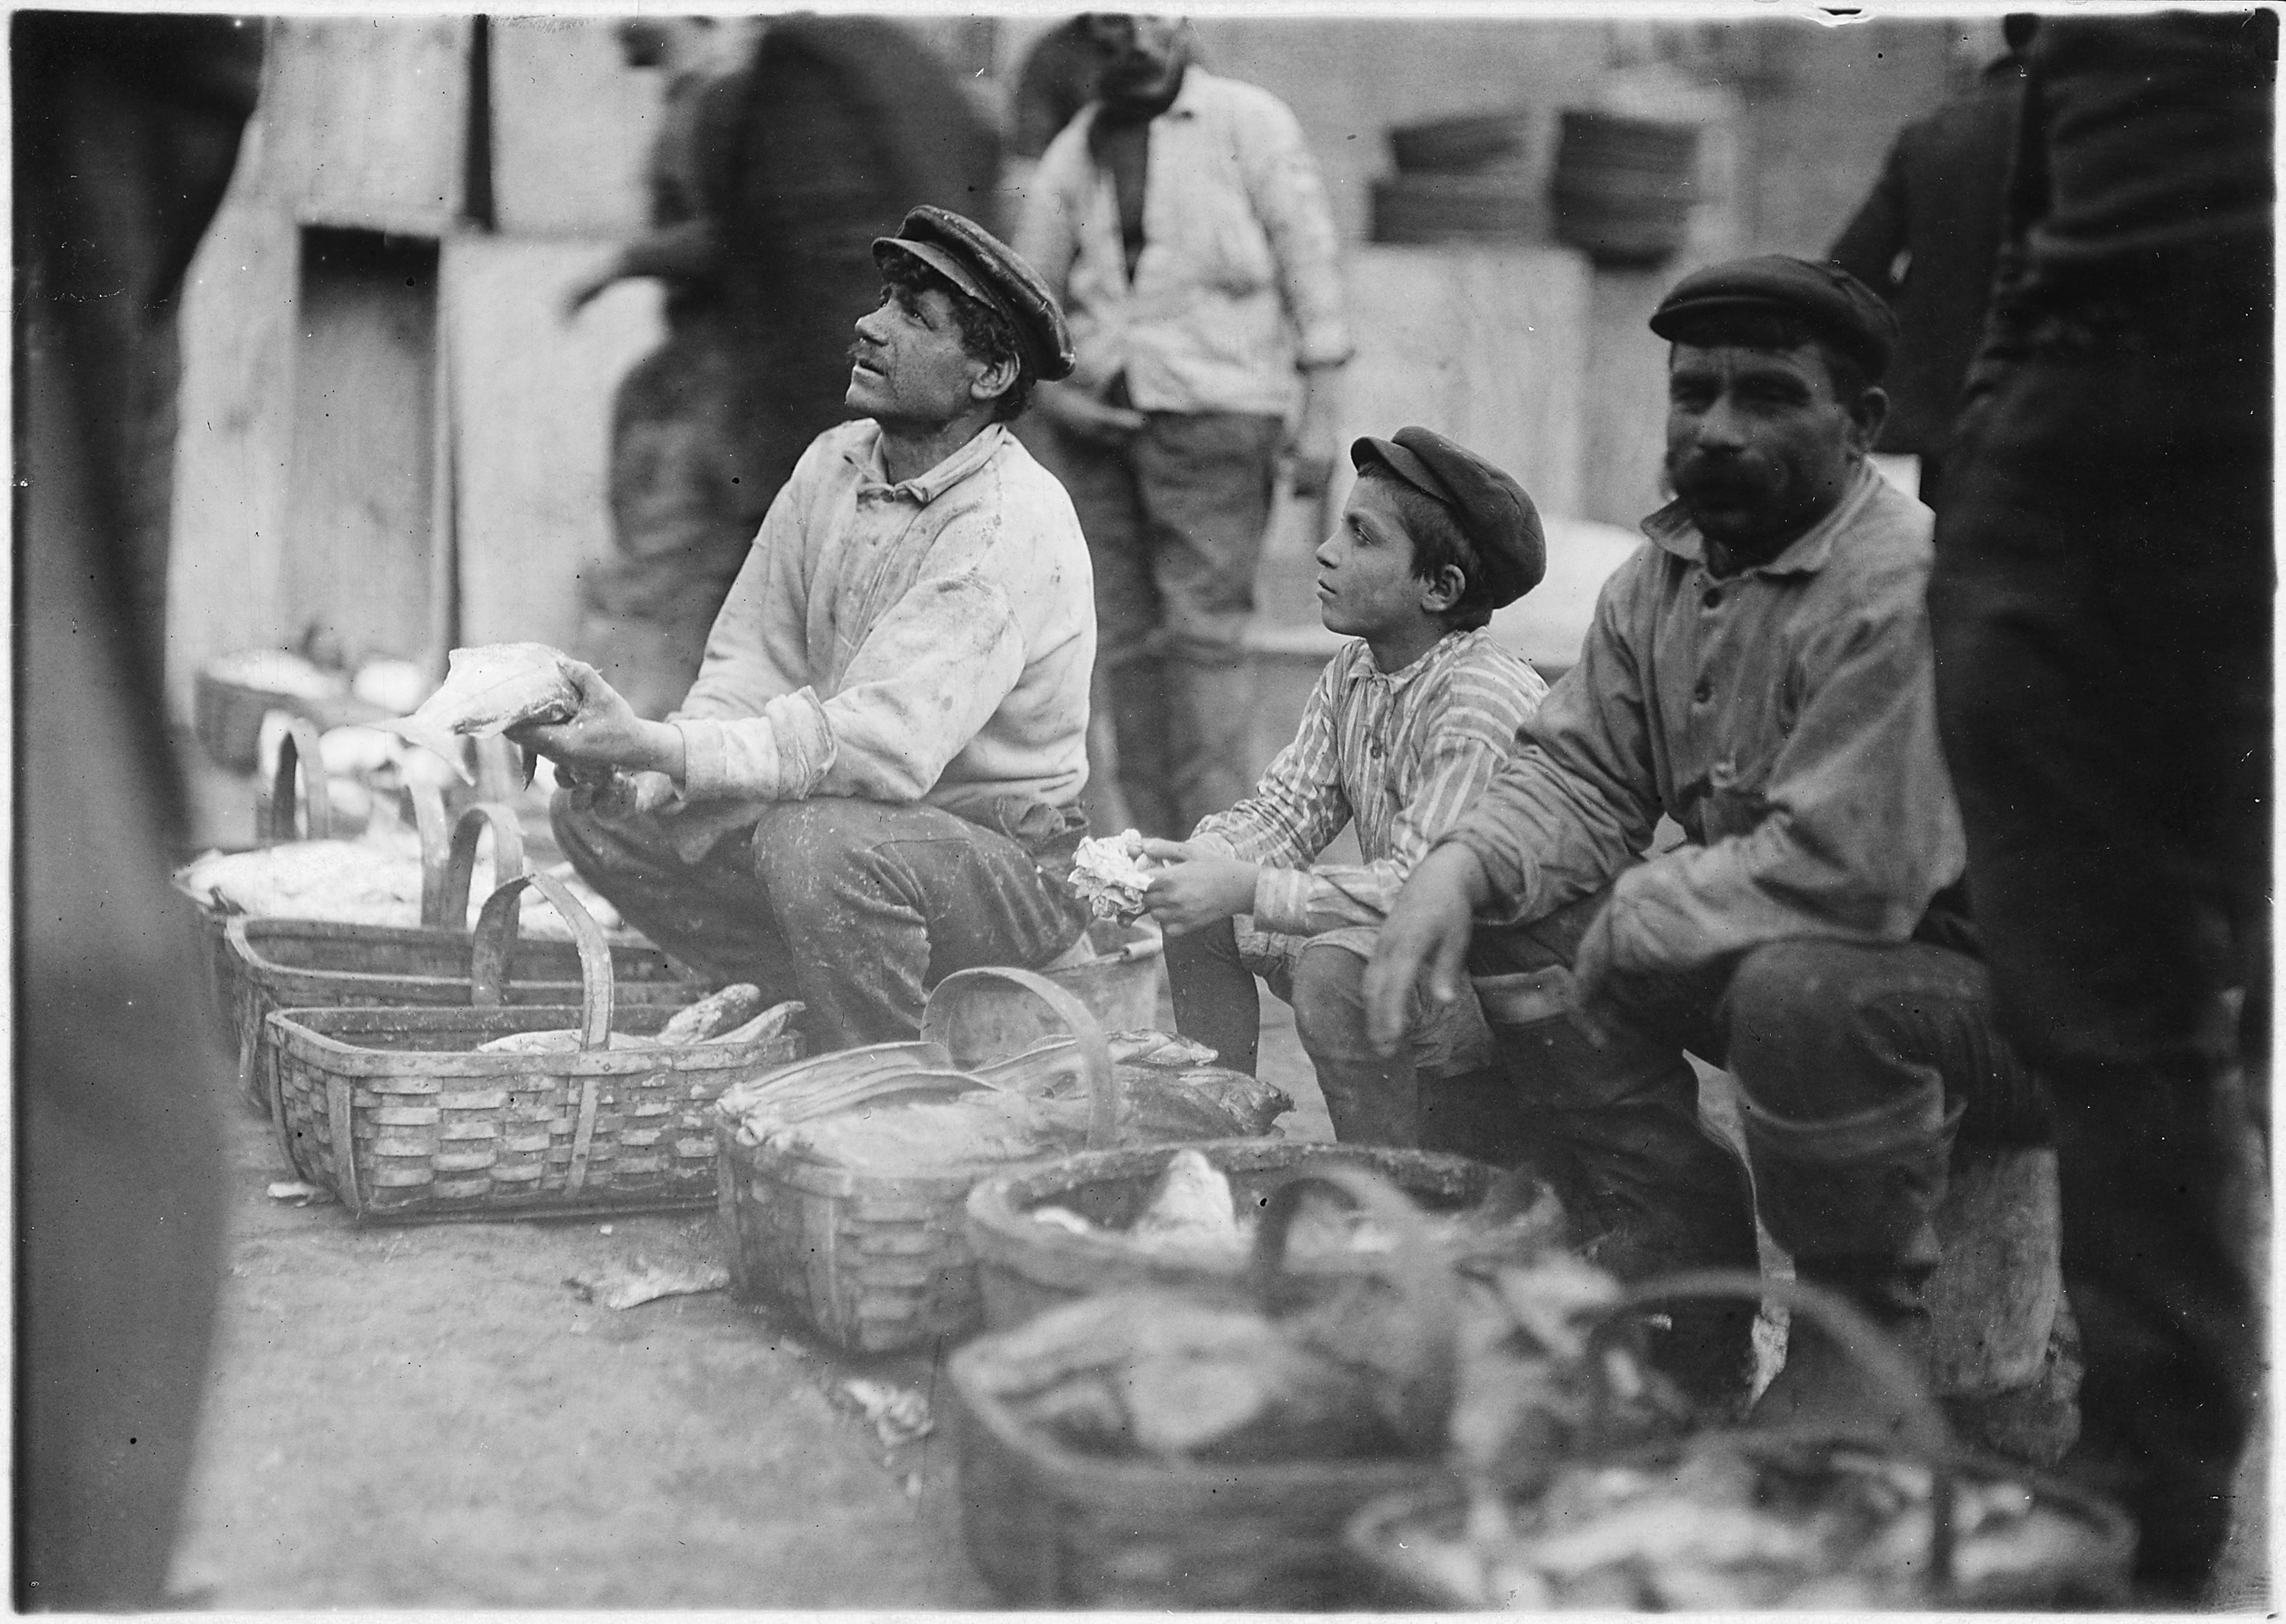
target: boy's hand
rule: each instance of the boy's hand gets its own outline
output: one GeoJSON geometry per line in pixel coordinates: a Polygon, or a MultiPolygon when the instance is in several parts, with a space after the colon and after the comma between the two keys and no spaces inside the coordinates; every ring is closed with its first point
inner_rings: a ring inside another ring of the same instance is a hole
{"type": "Polygon", "coordinates": [[[1393,1054],[1407,1036],[1417,989],[1434,1008],[1442,1008],[1459,995],[1475,910],[1489,890],[1478,857],[1464,846],[1449,845],[1437,847],[1414,869],[1379,932],[1363,982],[1370,1042],[1382,1055],[1393,1054]]]}
{"type": "Polygon", "coordinates": [[[1145,905],[1170,935],[1181,935],[1252,909],[1258,866],[1186,842],[1145,840],[1145,855],[1163,866],[1155,873],[1145,895],[1145,905]]]}

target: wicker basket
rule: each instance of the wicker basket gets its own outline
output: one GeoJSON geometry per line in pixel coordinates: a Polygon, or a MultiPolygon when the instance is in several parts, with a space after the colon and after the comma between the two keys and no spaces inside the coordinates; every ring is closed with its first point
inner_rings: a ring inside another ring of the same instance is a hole
{"type": "Polygon", "coordinates": [[[356,1218],[374,1221],[552,1217],[706,1206],[713,1198],[715,1169],[708,1113],[721,1090],[798,1056],[800,1040],[792,1033],[755,1043],[619,1050],[606,1046],[614,1029],[638,1036],[657,1030],[674,1005],[619,1009],[609,945],[594,920],[552,876],[529,873],[504,883],[485,903],[476,933],[471,977],[481,987],[498,986],[508,926],[525,886],[536,887],[571,924],[580,960],[581,1005],[289,1010],[271,1013],[272,1119],[281,1148],[299,1176],[333,1189],[356,1218]],[[579,1049],[556,1053],[474,1052],[480,1044],[514,1032],[578,1028],[579,1049]]]}
{"type": "MultiPolygon", "coordinates": [[[[427,923],[416,927],[235,916],[225,926],[235,1000],[240,1087],[251,1103],[266,1110],[275,1090],[268,1076],[275,1057],[267,1015],[279,1009],[435,1005],[576,1005],[581,997],[580,968],[576,942],[517,938],[517,918],[504,921],[506,956],[499,985],[479,988],[474,979],[475,940],[459,923],[466,918],[478,839],[486,828],[493,832],[494,872],[502,881],[524,871],[521,832],[511,809],[481,802],[464,811],[453,830],[441,883],[422,908],[427,923]]],[[[611,942],[617,1007],[687,1005],[708,990],[664,953],[646,943],[611,942]]]]}
{"type": "Polygon", "coordinates": [[[203,666],[195,673],[193,682],[193,732],[210,758],[219,765],[234,772],[252,772],[258,763],[261,725],[265,715],[275,709],[301,719],[309,716],[311,701],[308,697],[258,688],[219,675],[203,666]]]}
{"type": "MultiPolygon", "coordinates": [[[[2132,1526],[2117,1509],[2069,1484],[2009,1464],[1979,1460],[1960,1453],[1925,1384],[1856,1313],[1827,1291],[1740,1271],[1705,1270],[1649,1281],[1626,1293],[1596,1329],[1587,1366],[1597,1380],[1598,1414],[1582,1455],[1621,1465],[1669,1467],[1685,1449],[1706,1449],[1710,1434],[1682,1438],[1614,1454],[1595,1444],[1611,1408],[1608,1360],[1593,1357],[1639,1314],[1678,1301],[1739,1298],[1780,1303],[1851,1351],[1882,1399],[1879,1413],[1904,1417],[1901,1427],[1850,1434],[1786,1429],[1744,1430],[1710,1435],[1715,1444],[1758,1463],[1844,1470],[1849,1462],[1903,1459],[1926,1467],[1931,1474],[1930,1544],[1925,1557],[1897,1576],[1900,1594],[1882,1604],[1931,1611],[2116,1606],[2124,1597],[2133,1545],[2132,1526]],[[1959,1564],[1955,1508],[1963,1486],[2003,1482],[2028,1490],[2035,1506],[2057,1512],[2077,1533],[2068,1548],[2014,1568],[1964,1574],[1959,1564]]],[[[1469,1510],[1462,1489],[1452,1482],[1400,1493],[1361,1509],[1344,1535],[1349,1549],[1379,1576],[1383,1602],[1450,1611],[1509,1611],[1510,1606],[1459,1589],[1436,1549],[1460,1542],[1469,1510]]],[[[1608,1611],[1612,1601],[1603,1596],[1593,1605],[1608,1611]]],[[[1510,1513],[1532,1514],[1529,1501],[1510,1513]]],[[[1547,1610],[1537,1597],[1527,1610],[1547,1610]]]]}
{"type": "MultiPolygon", "coordinates": [[[[1001,1164],[966,1163],[924,1173],[882,1174],[798,1156],[773,1145],[751,1143],[718,1114],[719,1201],[723,1239],[737,1295],[781,1304],[840,1348],[871,1354],[967,1336],[981,1317],[981,1294],[963,1218],[963,1204],[974,1184],[1001,1164]]],[[[1031,971],[985,966],[947,975],[931,993],[912,1063],[924,1073],[951,1065],[941,1037],[966,1004],[1010,984],[1025,989],[1053,1011],[1077,1041],[1091,1102],[1088,1143],[1109,1146],[1117,1125],[1118,1088],[1105,1034],[1076,995],[1031,971]]],[[[952,1088],[975,1085],[953,1076],[952,1088]]]]}
{"type": "Polygon", "coordinates": [[[1445,1384],[1426,1392],[1409,1432],[1423,1450],[1419,1457],[1228,1464],[1084,1454],[1026,1423],[1003,1398],[995,1336],[956,1351],[948,1366],[954,1393],[965,1539],[973,1563],[1010,1606],[1315,1610],[1342,1604],[1364,1579],[1344,1556],[1343,1527],[1362,1505],[1392,1494],[1418,1494],[1446,1479],[1440,1448],[1454,1359],[1455,1282],[1436,1258],[1408,1202],[1394,1188],[1356,1166],[1327,1164],[1289,1179],[1265,1209],[1248,1278],[1265,1313],[1310,1294],[1283,1272],[1285,1234],[1303,1191],[1321,1184],[1343,1191],[1399,1235],[1399,1249],[1378,1263],[1439,1348],[1445,1384]]]}
{"type": "MultiPolygon", "coordinates": [[[[255,808],[256,848],[266,848],[303,837],[297,826],[296,789],[297,779],[303,792],[299,805],[306,809],[306,839],[331,839],[331,803],[317,730],[306,719],[296,719],[281,741],[275,773],[270,783],[257,786],[255,808]]],[[[233,966],[225,933],[232,913],[194,894],[178,870],[173,880],[177,891],[190,898],[196,913],[203,974],[215,1006],[226,1024],[235,1024],[238,1011],[233,966]]],[[[433,815],[441,821],[443,806],[437,801],[433,815]]]]}
{"type": "MultiPolygon", "coordinates": [[[[968,1240],[979,1266],[985,1326],[995,1330],[1013,1327],[1058,1304],[1108,1290],[1155,1287],[1199,1293],[1242,1291],[1247,1265],[1242,1255],[1225,1260],[1156,1251],[1139,1246],[1120,1234],[1140,1213],[1171,1153],[1166,1147],[1082,1152],[1036,1167],[1004,1171],[978,1183],[965,1202],[968,1240]],[[1076,1211],[1108,1232],[1082,1236],[1030,1218],[1033,1208],[1052,1203],[1076,1211]]],[[[1368,1168],[1429,1210],[1454,1210],[1479,1204],[1501,1173],[1492,1167],[1455,1155],[1394,1147],[1281,1140],[1235,1139],[1193,1145],[1231,1180],[1240,1200],[1259,1199],[1297,1172],[1342,1166],[1368,1168]]],[[[1371,1259],[1344,1255],[1297,1259],[1290,1270],[1297,1278],[1332,1286],[1374,1272],[1371,1259]]]]}

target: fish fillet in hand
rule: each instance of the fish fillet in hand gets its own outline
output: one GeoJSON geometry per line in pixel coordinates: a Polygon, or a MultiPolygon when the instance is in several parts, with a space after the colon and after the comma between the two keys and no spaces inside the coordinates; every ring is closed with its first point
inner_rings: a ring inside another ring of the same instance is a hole
{"type": "Polygon", "coordinates": [[[578,711],[581,696],[570,674],[568,657],[551,646],[534,643],[516,643],[451,650],[446,681],[409,716],[376,724],[439,754],[453,764],[466,782],[474,779],[461,761],[455,737],[491,736],[526,722],[556,723],[569,720],[578,711]]]}

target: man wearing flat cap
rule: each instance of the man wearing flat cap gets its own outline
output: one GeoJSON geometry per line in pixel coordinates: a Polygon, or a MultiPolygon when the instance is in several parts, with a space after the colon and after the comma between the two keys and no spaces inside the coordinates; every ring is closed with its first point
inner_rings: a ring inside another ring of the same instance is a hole
{"type": "MultiPolygon", "coordinates": [[[[2029,1080],[1998,1035],[1962,908],[1963,835],[1937,741],[1927,611],[1932,516],[1879,477],[1865,457],[1887,405],[1877,384],[1894,342],[1891,312],[1851,277],[1828,265],[1766,256],[1701,270],[1676,284],[1650,321],[1670,345],[1667,468],[1676,499],[1644,523],[1647,541],[1605,584],[1581,656],[1525,727],[1524,741],[1461,824],[1422,861],[1383,926],[1366,986],[1376,1041],[1399,1046],[1418,988],[1438,1006],[1475,988],[1508,1065],[1512,1139],[1499,1154],[1536,1165],[1603,1242],[1601,1259],[1626,1274],[1683,1265],[1756,1266],[1756,1210],[1804,1279],[1839,1291],[1914,1356],[1927,1347],[1923,1288],[1939,1256],[1932,1224],[1956,1128],[2000,1138],[2044,1132],[2029,1080]],[[1700,1126],[1688,1051],[1736,1076],[1752,1173],[1700,1126]],[[1662,816],[1682,829],[1682,844],[1651,849],[1662,816]]],[[[1676,1312],[1660,1357],[1703,1399],[1743,1399],[1751,1309],[1676,1312]]],[[[1762,1405],[1783,1418],[1867,1405],[1851,1362],[1805,1334],[1762,1405]]]]}
{"type": "Polygon", "coordinates": [[[1070,336],[1054,299],[1021,257],[965,217],[925,206],[873,248],[884,282],[880,304],[856,322],[846,404],[862,416],[815,439],[776,499],[712,631],[700,674],[680,709],[663,722],[641,720],[592,670],[577,673],[586,703],[570,721],[516,733],[575,778],[553,808],[558,840],[583,876],[653,941],[719,984],[744,981],[808,1005],[803,1024],[816,1050],[907,1038],[918,1031],[927,982],[968,965],[1044,965],[1078,940],[1086,914],[1064,881],[1079,836],[1094,627],[1088,554],[1068,498],[1007,430],[1035,384],[1071,368],[1070,336]]]}
{"type": "Polygon", "coordinates": [[[1405,1147],[1451,1138],[1439,1106],[1491,1063],[1490,1039],[1472,999],[1459,1000],[1415,1025],[1409,1043],[1392,1056],[1376,1054],[1368,1040],[1361,984],[1377,926],[1413,867],[1486,786],[1547,690],[1537,674],[1485,630],[1493,612],[1528,591],[1544,573],[1544,548],[1536,508],[1513,477],[1428,429],[1407,427],[1390,439],[1360,438],[1351,449],[1358,477],[1338,524],[1316,550],[1322,621],[1353,639],[1331,660],[1306,703],[1297,732],[1248,800],[1202,820],[1187,841],[1147,840],[1146,854],[1163,864],[1145,899],[1169,934],[1167,958],[1178,1030],[1215,1048],[1225,1064],[1253,1071],[1260,1034],[1257,974],[1293,1008],[1301,1044],[1312,1060],[1338,1139],[1405,1147]],[[1324,848],[1353,823],[1362,863],[1321,863],[1324,848]]]}

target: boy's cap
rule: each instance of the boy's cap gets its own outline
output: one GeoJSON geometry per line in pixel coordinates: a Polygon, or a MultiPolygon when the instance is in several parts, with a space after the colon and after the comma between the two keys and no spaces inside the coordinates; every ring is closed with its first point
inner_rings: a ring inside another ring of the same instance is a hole
{"type": "Polygon", "coordinates": [[[1071,335],[1057,300],[1036,271],[1010,248],[971,219],[931,204],[910,209],[900,225],[898,236],[874,239],[871,250],[879,265],[894,251],[909,255],[937,271],[963,293],[998,311],[1013,329],[1025,360],[1037,379],[1052,382],[1068,376],[1076,362],[1071,335]]]}
{"type": "Polygon", "coordinates": [[[1648,320],[1652,332],[1673,341],[1680,329],[1688,331],[1693,317],[1718,310],[1756,307],[1789,311],[1806,320],[1814,331],[1857,359],[1874,382],[1884,374],[1897,340],[1898,324],[1895,312],[1859,280],[1841,267],[1785,256],[1766,255],[1730,261],[1691,273],[1670,290],[1648,320]]]}
{"type": "Polygon", "coordinates": [[[1545,542],[1534,502],[1511,476],[1477,454],[1428,429],[1408,425],[1389,438],[1361,437],[1350,447],[1353,467],[1360,472],[1376,462],[1406,483],[1445,504],[1454,513],[1461,529],[1478,552],[1492,605],[1496,608],[1516,600],[1540,582],[1545,572],[1545,542]]]}

